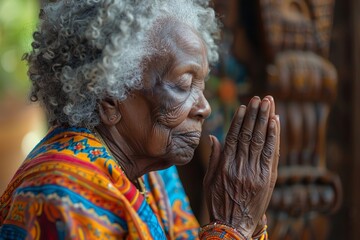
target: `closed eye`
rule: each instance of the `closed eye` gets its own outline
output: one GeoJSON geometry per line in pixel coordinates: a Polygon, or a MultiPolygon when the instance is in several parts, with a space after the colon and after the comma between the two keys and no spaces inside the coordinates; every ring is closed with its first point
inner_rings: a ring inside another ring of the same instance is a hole
{"type": "Polygon", "coordinates": [[[190,90],[192,83],[193,79],[193,75],[189,73],[186,73],[182,75],[181,76],[175,84],[176,85],[183,90],[187,91],[190,90]]]}

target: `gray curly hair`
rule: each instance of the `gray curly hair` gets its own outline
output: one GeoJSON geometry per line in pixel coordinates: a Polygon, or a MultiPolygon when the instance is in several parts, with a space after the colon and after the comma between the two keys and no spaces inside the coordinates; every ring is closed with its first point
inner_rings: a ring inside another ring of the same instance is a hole
{"type": "Polygon", "coordinates": [[[217,48],[215,41],[218,35],[218,26],[213,9],[209,7],[209,0],[61,0],[55,3],[49,3],[40,11],[40,23],[37,30],[33,35],[32,51],[24,56],[29,65],[28,74],[32,82],[31,101],[39,101],[45,107],[50,124],[66,124],[72,126],[79,126],[92,128],[100,123],[97,111],[97,105],[99,101],[107,97],[115,97],[121,100],[125,99],[130,91],[134,89],[142,89],[142,60],[153,54],[154,48],[149,45],[148,35],[157,20],[168,17],[187,24],[197,30],[207,46],[209,64],[213,63],[218,59],[217,48]]]}

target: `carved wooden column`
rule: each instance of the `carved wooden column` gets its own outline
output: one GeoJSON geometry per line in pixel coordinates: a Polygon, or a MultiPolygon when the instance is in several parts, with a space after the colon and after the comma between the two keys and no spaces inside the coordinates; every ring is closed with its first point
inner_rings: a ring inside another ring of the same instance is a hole
{"type": "Polygon", "coordinates": [[[359,238],[360,234],[360,203],[360,194],[359,190],[360,182],[360,176],[359,172],[360,166],[360,112],[360,56],[360,13],[359,15],[360,7],[360,2],[357,0],[352,0],[352,25],[353,29],[352,33],[353,39],[353,67],[354,71],[353,98],[353,127],[352,125],[353,133],[353,140],[352,138],[353,146],[353,162],[354,160],[352,176],[353,184],[352,190],[353,194],[352,199],[352,207],[351,224],[352,222],[350,238],[355,239],[359,238]]]}
{"type": "Polygon", "coordinates": [[[282,125],[281,154],[278,180],[270,206],[271,239],[325,239],[327,231],[327,220],[324,214],[330,213],[337,209],[341,201],[341,188],[339,179],[337,175],[327,170],[325,152],[327,123],[332,101],[336,98],[337,84],[337,72],[334,66],[328,59],[330,36],[332,23],[334,0],[259,0],[263,35],[267,53],[267,72],[268,92],[276,98],[282,125]]]}

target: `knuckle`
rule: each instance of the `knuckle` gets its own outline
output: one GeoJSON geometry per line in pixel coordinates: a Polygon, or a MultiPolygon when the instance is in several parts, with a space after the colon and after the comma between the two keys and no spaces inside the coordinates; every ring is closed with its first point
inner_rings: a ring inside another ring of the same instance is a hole
{"type": "Polygon", "coordinates": [[[261,126],[262,125],[266,125],[268,121],[268,117],[265,115],[260,115],[258,118],[258,120],[261,126]]]}
{"type": "Polygon", "coordinates": [[[267,137],[267,143],[271,145],[273,148],[275,145],[276,139],[277,141],[276,135],[271,133],[271,135],[270,133],[267,137]]]}
{"type": "Polygon", "coordinates": [[[267,182],[268,176],[269,178],[270,172],[269,165],[264,166],[262,167],[260,177],[261,181],[263,184],[267,182]]]}
{"type": "Polygon", "coordinates": [[[226,138],[226,143],[228,144],[232,144],[230,145],[235,144],[236,144],[237,140],[237,138],[236,134],[232,133],[234,132],[229,132],[226,138]]]}
{"type": "Polygon", "coordinates": [[[249,114],[249,116],[250,120],[255,121],[256,121],[257,117],[257,111],[255,110],[256,111],[252,110],[249,114]]]}
{"type": "Polygon", "coordinates": [[[262,152],[262,158],[265,160],[270,160],[270,159],[272,156],[274,152],[274,148],[273,145],[267,144],[269,145],[265,145],[262,152]]]}
{"type": "Polygon", "coordinates": [[[260,131],[255,131],[253,134],[251,141],[252,143],[256,145],[261,146],[263,145],[265,141],[264,136],[260,131]]]}
{"type": "Polygon", "coordinates": [[[242,129],[242,131],[240,133],[239,140],[242,142],[247,144],[250,143],[250,142],[252,138],[252,132],[246,129],[242,129]]]}
{"type": "Polygon", "coordinates": [[[235,131],[240,129],[241,125],[238,120],[237,122],[236,120],[236,122],[231,123],[233,124],[232,129],[235,131]]]}

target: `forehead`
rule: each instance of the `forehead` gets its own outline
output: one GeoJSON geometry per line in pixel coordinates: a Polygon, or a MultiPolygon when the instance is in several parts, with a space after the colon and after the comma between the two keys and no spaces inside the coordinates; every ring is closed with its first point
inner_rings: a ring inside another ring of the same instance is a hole
{"type": "Polygon", "coordinates": [[[182,25],[180,25],[175,28],[173,28],[168,36],[169,37],[169,41],[173,41],[176,47],[180,48],[182,50],[188,50],[191,52],[197,52],[197,53],[205,51],[206,49],[204,42],[200,37],[194,30],[189,27],[182,25]]]}
{"type": "Polygon", "coordinates": [[[205,43],[195,29],[186,24],[182,22],[170,19],[162,19],[156,23],[155,31],[153,32],[152,41],[155,48],[156,49],[163,53],[174,54],[183,53],[187,53],[196,56],[203,57],[204,54],[207,59],[207,49],[205,43]]]}

